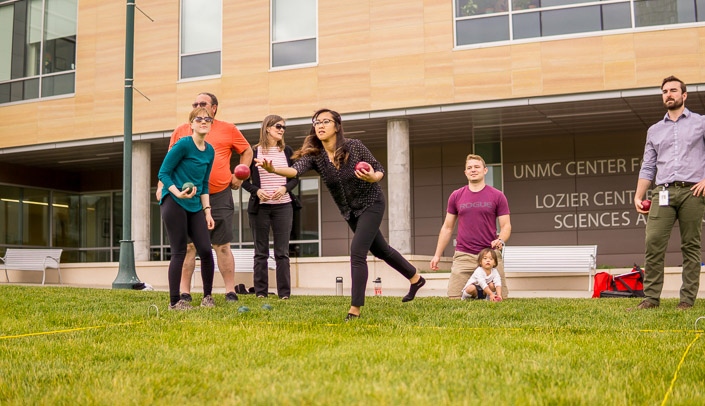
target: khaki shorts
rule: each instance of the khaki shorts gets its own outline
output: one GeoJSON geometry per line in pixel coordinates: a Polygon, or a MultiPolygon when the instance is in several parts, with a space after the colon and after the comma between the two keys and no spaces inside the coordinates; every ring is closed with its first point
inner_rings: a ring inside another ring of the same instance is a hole
{"type": "MultiPolygon", "coordinates": [[[[448,298],[460,298],[464,287],[474,271],[478,266],[478,257],[477,255],[456,251],[453,257],[453,262],[451,268],[451,273],[448,284],[448,298]]],[[[504,265],[500,250],[494,250],[498,258],[498,262],[497,269],[500,275],[502,282],[502,297],[506,299],[508,296],[508,290],[504,273],[504,265]]]]}

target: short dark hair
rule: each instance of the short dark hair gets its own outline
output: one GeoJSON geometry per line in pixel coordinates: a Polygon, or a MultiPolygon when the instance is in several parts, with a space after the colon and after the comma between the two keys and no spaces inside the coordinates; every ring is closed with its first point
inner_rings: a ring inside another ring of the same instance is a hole
{"type": "Polygon", "coordinates": [[[218,105],[218,101],[216,96],[214,94],[206,92],[202,92],[199,94],[206,95],[211,99],[211,105],[218,105]]]}
{"type": "Polygon", "coordinates": [[[496,252],[491,248],[483,248],[478,254],[477,261],[478,265],[481,265],[481,261],[484,256],[488,253],[490,253],[493,259],[494,263],[493,267],[497,267],[498,265],[498,258],[496,252]]]}
{"type": "Polygon", "coordinates": [[[663,87],[666,83],[671,82],[679,82],[680,84],[681,89],[682,93],[686,93],[687,92],[686,88],[686,84],[675,76],[670,76],[665,78],[662,82],[661,89],[663,89],[663,87]]]}

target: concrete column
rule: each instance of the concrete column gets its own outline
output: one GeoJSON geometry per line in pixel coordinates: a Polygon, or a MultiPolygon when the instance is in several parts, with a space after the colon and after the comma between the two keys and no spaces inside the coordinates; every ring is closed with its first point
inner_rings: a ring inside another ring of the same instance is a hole
{"type": "Polygon", "coordinates": [[[134,251],[135,261],[150,261],[150,202],[153,197],[151,191],[151,144],[148,142],[133,142],[132,147],[132,178],[133,182],[132,189],[132,238],[134,242],[134,251]]]}
{"type": "Polygon", "coordinates": [[[387,122],[387,134],[388,162],[386,170],[388,189],[388,203],[389,239],[390,245],[403,254],[411,254],[411,203],[409,128],[408,119],[392,119],[387,122]]]}

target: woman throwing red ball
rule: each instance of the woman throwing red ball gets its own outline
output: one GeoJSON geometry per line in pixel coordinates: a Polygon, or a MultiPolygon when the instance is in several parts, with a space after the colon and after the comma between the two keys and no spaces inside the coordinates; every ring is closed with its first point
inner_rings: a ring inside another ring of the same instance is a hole
{"type": "Polygon", "coordinates": [[[378,182],[384,178],[384,169],[367,148],[358,140],[345,138],[341,117],[337,112],[323,108],[314,114],[312,119],[313,125],[300,150],[291,157],[296,160],[291,167],[273,167],[272,162],[264,159],[256,159],[257,166],[261,166],[266,171],[290,178],[298,176],[310,170],[317,171],[328,188],[342,215],[354,233],[350,249],[352,288],[351,306],[345,320],[357,319],[365,300],[365,292],[368,276],[367,253],[371,252],[374,256],[382,260],[409,280],[411,284],[409,292],[401,301],[406,302],[413,300],[417,292],[425,283],[425,279],[418,274],[416,268],[411,264],[397,251],[388,244],[379,229],[386,206],[384,195],[378,182]],[[370,170],[355,170],[356,165],[363,161],[372,165],[370,170]]]}

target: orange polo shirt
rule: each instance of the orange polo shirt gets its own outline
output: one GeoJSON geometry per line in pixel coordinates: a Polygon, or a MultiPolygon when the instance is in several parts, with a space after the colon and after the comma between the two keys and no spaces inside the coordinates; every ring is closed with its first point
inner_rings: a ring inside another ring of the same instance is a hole
{"type": "MultiPolygon", "coordinates": [[[[251,146],[234,124],[218,120],[214,120],[210,132],[205,136],[205,141],[212,145],[215,151],[215,156],[209,180],[209,193],[212,194],[222,191],[230,187],[232,176],[230,165],[233,150],[240,155],[251,146]]],[[[184,123],[175,129],[171,136],[169,147],[170,148],[182,137],[191,135],[192,131],[190,123],[184,123]]]]}

